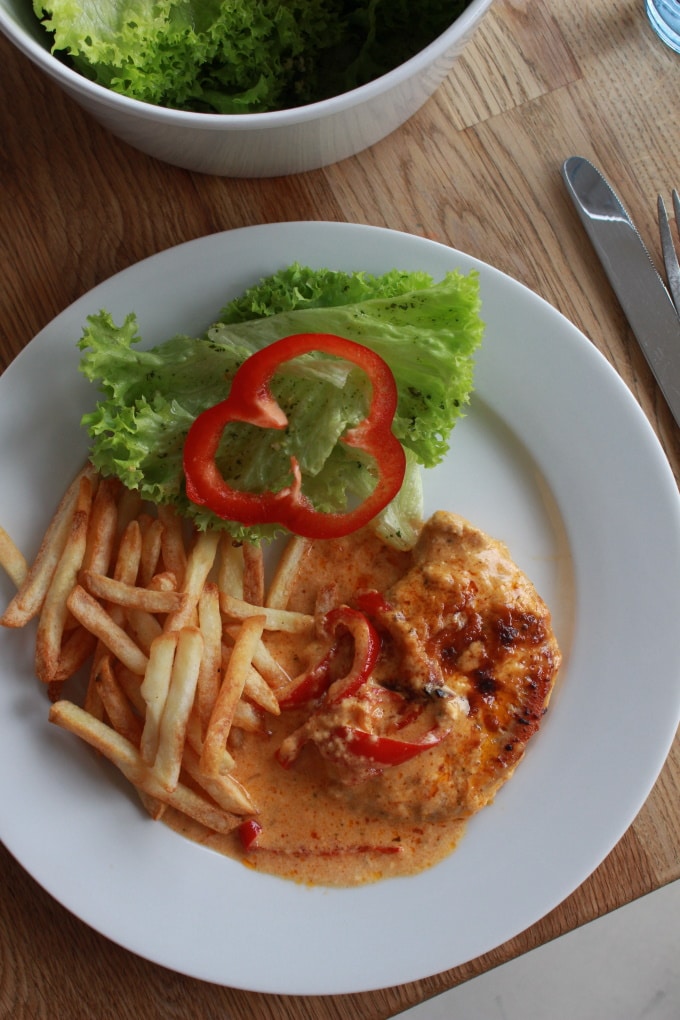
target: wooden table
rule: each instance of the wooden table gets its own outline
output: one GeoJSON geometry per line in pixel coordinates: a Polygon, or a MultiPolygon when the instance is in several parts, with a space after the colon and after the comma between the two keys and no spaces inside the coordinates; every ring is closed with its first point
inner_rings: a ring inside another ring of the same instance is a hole
{"type": "MultiPolygon", "coordinates": [[[[220,230],[271,221],[328,219],[386,226],[440,240],[499,267],[546,298],[587,334],[629,384],[651,421],[679,477],[680,436],[580,226],[560,179],[560,163],[571,153],[593,158],[612,178],[656,257],[660,256],[655,214],[656,194],[680,186],[680,59],[658,41],[646,23],[643,0],[498,0],[463,56],[438,92],[406,126],[370,150],[334,166],[300,176],[266,180],[233,180],[198,175],[155,162],[108,135],[2,39],[0,49],[4,101],[0,108],[1,239],[0,364],[4,368],[45,324],[81,294],[117,271],[169,246],[220,230]]],[[[189,980],[134,956],[92,931],[46,895],[4,849],[0,849],[0,1016],[18,1018],[244,1018],[386,1018],[680,877],[680,739],[676,741],[663,771],[643,810],[610,856],[574,894],[534,926],[482,958],[433,978],[368,994],[334,997],[289,998],[246,993],[189,980]]]]}

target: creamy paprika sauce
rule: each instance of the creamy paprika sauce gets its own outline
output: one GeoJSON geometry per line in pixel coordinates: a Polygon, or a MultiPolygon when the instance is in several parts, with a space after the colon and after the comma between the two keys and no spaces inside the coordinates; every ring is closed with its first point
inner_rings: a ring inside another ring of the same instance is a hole
{"type": "Polygon", "coordinates": [[[288,608],[322,617],[335,607],[349,607],[367,619],[380,644],[367,681],[355,690],[347,686],[363,653],[364,624],[349,633],[340,626],[331,636],[321,628],[306,634],[269,633],[265,641],[292,680],[275,692],[284,706],[297,679],[320,662],[334,640],[334,685],[316,697],[268,717],[263,733],[241,733],[233,750],[237,779],[244,785],[258,808],[259,837],[250,849],[244,849],[237,832],[224,837],[187,828],[186,819],[169,818],[182,831],[254,868],[305,883],[350,886],[425,870],[452,852],[462,835],[468,818],[488,803],[513,772],[546,709],[561,660],[548,609],[503,545],[455,515],[441,512],[425,523],[416,547],[409,553],[388,548],[367,530],[347,538],[313,543],[301,565],[288,608]]]}

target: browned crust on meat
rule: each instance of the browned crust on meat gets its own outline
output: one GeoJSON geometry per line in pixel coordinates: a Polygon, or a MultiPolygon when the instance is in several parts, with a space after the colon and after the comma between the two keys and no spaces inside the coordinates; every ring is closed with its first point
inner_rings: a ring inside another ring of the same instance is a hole
{"type": "Polygon", "coordinates": [[[425,816],[470,815],[488,803],[513,772],[545,714],[561,660],[548,609],[525,574],[514,563],[506,547],[456,515],[439,511],[425,524],[414,553],[413,566],[385,593],[392,610],[376,620],[386,639],[376,679],[387,686],[420,688],[425,697],[442,698],[452,693],[467,703],[467,712],[458,712],[452,736],[440,747],[375,781],[369,795],[386,810],[394,808],[397,797],[413,797],[409,808],[425,816]]]}

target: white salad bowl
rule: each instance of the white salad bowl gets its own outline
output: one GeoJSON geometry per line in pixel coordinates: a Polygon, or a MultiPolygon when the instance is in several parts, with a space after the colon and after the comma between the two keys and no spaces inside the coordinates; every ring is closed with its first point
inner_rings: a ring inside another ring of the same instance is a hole
{"type": "Polygon", "coordinates": [[[50,38],[33,13],[31,0],[0,0],[0,30],[29,58],[107,129],[134,147],[165,162],[199,172],[231,177],[270,177],[306,171],[329,165],[371,146],[398,128],[426,102],[445,77],[494,0],[474,0],[435,41],[403,64],[371,82],[343,94],[305,106],[273,112],[246,114],[220,114],[187,112],[160,107],[120,95],[86,79],[49,52],[50,38]]]}

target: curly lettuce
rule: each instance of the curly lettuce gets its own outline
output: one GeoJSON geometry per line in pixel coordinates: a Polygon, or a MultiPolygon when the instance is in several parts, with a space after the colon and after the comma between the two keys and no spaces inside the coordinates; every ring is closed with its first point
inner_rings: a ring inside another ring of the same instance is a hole
{"type": "Polygon", "coordinates": [[[342,0],[238,0],[33,0],[34,12],[52,36],[52,50],[84,76],[108,88],[141,101],[174,108],[224,114],[262,112],[302,105],[347,91],[377,77],[403,62],[436,38],[467,5],[470,0],[424,0],[414,18],[413,6],[402,0],[365,0],[359,3],[342,0]]]}
{"type": "MultiPolygon", "coordinates": [[[[403,489],[381,517],[378,530],[395,545],[409,546],[423,506],[419,466],[430,467],[440,462],[448,448],[450,433],[469,399],[473,384],[473,355],[483,335],[477,274],[450,272],[438,283],[426,274],[394,270],[382,276],[311,269],[294,264],[259,283],[222,309],[218,320],[200,337],[178,335],[148,350],[141,348],[136,318],[131,312],[119,327],[105,310],[90,317],[79,344],[82,351],[81,371],[98,385],[103,397],[83,421],[92,441],[91,457],[97,468],[157,503],[171,503],[201,528],[218,525],[238,539],[270,538],[280,530],[276,525],[245,529],[237,523],[221,521],[186,498],[181,454],[188,428],[199,413],[226,397],[237,368],[250,354],[276,340],[299,332],[335,333],[374,349],[390,366],[397,382],[399,403],[392,428],[406,450],[408,467],[403,489]]],[[[223,475],[235,487],[254,492],[279,489],[290,483],[290,456],[297,457],[302,471],[303,490],[319,510],[342,512],[351,500],[364,499],[376,483],[373,459],[338,442],[343,432],[366,415],[368,380],[359,368],[316,352],[283,365],[271,387],[290,424],[283,432],[231,422],[223,435],[217,462],[223,475]]]]}

